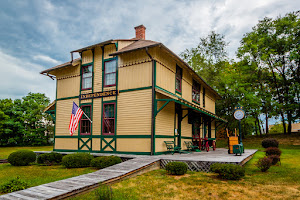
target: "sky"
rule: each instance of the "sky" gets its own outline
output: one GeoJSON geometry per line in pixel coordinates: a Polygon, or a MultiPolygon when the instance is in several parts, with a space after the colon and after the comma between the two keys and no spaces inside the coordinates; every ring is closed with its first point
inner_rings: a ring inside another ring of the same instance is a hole
{"type": "Polygon", "coordinates": [[[275,18],[279,15],[283,16],[289,12],[300,10],[300,1],[292,0],[215,0],[188,0],[184,1],[172,0],[110,0],[104,1],[96,0],[0,0],[0,77],[1,81],[0,94],[0,99],[7,98],[17,99],[21,98],[31,92],[45,93],[51,100],[55,100],[55,81],[46,76],[42,76],[39,72],[70,60],[70,51],[111,39],[127,39],[135,37],[134,27],[143,24],[146,28],[146,39],[161,42],[178,55],[187,48],[197,47],[200,37],[205,37],[212,31],[225,35],[225,39],[229,44],[228,49],[229,57],[234,59],[236,51],[244,34],[251,31],[253,26],[265,17],[275,18]]]}

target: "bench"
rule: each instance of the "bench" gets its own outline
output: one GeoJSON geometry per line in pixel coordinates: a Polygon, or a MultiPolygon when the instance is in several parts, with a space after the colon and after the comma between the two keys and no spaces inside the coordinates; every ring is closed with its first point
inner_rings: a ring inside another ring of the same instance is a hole
{"type": "Polygon", "coordinates": [[[190,151],[191,151],[199,149],[199,147],[198,146],[194,146],[192,142],[190,141],[184,141],[185,144],[189,152],[190,151]]]}
{"type": "Polygon", "coordinates": [[[172,155],[176,152],[182,153],[181,152],[181,147],[179,147],[175,146],[175,145],[174,141],[164,141],[165,145],[166,143],[167,151],[172,153],[172,155]]]}

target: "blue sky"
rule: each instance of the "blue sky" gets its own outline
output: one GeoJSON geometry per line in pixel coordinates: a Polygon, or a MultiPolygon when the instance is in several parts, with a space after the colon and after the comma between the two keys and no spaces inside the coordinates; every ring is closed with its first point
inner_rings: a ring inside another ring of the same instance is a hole
{"type": "Polygon", "coordinates": [[[55,100],[55,81],[45,76],[39,74],[40,71],[70,60],[70,51],[109,39],[125,38],[131,38],[135,36],[134,27],[141,24],[146,25],[146,39],[162,42],[169,48],[178,54],[187,48],[195,47],[198,43],[200,37],[205,37],[212,31],[223,34],[229,45],[228,50],[230,58],[234,58],[236,50],[243,35],[248,32],[262,19],[266,16],[274,18],[279,15],[284,15],[288,12],[300,10],[300,1],[290,0],[254,0],[250,1],[236,0],[204,1],[148,0],[129,0],[125,1],[117,0],[106,1],[80,0],[12,0],[0,0],[0,66],[1,70],[0,77],[2,81],[0,89],[0,98],[20,98],[30,92],[38,92],[45,93],[51,100],[55,100]]]}

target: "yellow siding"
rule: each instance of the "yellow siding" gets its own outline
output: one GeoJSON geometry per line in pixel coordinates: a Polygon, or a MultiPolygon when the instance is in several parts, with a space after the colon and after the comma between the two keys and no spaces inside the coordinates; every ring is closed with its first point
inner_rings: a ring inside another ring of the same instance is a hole
{"type": "Polygon", "coordinates": [[[215,126],[216,128],[215,123],[215,119],[211,124],[211,137],[214,138],[216,137],[216,133],[215,126]]]}
{"type": "Polygon", "coordinates": [[[103,97],[103,103],[105,101],[109,101],[116,100],[116,96],[112,96],[110,97],[103,97]]]}
{"type": "Polygon", "coordinates": [[[102,51],[100,47],[98,47],[95,49],[94,66],[94,92],[101,92],[102,90],[102,51]]]}
{"type": "Polygon", "coordinates": [[[134,42],[136,41],[118,41],[118,50],[120,50],[125,47],[133,43],[134,42]]]}
{"type": "Polygon", "coordinates": [[[175,78],[176,64],[169,66],[166,67],[162,65],[163,64],[157,62],[156,65],[156,82],[157,86],[158,86],[173,93],[175,92],[175,78]]]}
{"type": "Polygon", "coordinates": [[[55,141],[55,147],[53,148],[58,149],[75,150],[79,149],[78,148],[78,139],[76,138],[56,138],[55,141]]]}
{"type": "Polygon", "coordinates": [[[115,52],[116,52],[116,48],[115,44],[109,44],[111,45],[106,45],[104,48],[104,59],[112,58],[113,57],[108,55],[115,52]]]}
{"type": "Polygon", "coordinates": [[[101,135],[101,109],[102,111],[101,102],[101,98],[96,98],[95,100],[94,98],[93,107],[93,135],[101,135]]]}
{"type": "Polygon", "coordinates": [[[150,86],[152,85],[152,63],[150,62],[145,62],[147,63],[138,64],[126,67],[123,67],[119,68],[119,83],[118,81],[119,86],[119,90],[122,90],[136,88],[150,86]]]}
{"type": "Polygon", "coordinates": [[[117,116],[118,116],[117,133],[119,135],[140,135],[151,134],[151,106],[152,102],[151,95],[151,89],[146,90],[142,90],[129,92],[120,93],[118,97],[118,101],[117,116]]]}
{"type": "MultiPolygon", "coordinates": [[[[124,67],[122,66],[129,65],[138,64],[140,62],[150,61],[150,59],[148,55],[146,54],[145,50],[141,50],[137,51],[131,52],[128,53],[119,55],[119,61],[118,59],[119,65],[119,67],[124,67]]],[[[151,52],[153,51],[149,50],[149,51],[152,56],[151,52]]]]}
{"type": "Polygon", "coordinates": [[[117,151],[134,152],[150,152],[151,150],[151,139],[147,138],[139,139],[134,139],[132,138],[128,139],[118,138],[117,141],[117,151]]]}
{"type": "Polygon", "coordinates": [[[87,50],[87,51],[82,52],[82,64],[85,64],[93,62],[93,54],[91,50],[87,50]]]}
{"type": "Polygon", "coordinates": [[[215,100],[216,102],[215,98],[216,99],[214,95],[210,92],[206,90],[207,92],[206,91],[205,102],[205,109],[213,113],[215,113],[215,100]]]}
{"type": "Polygon", "coordinates": [[[92,99],[87,99],[85,100],[81,100],[80,103],[83,104],[88,103],[92,103],[92,99]]]}
{"type": "MultiPolygon", "coordinates": [[[[175,103],[173,102],[169,102],[167,106],[166,106],[160,111],[156,117],[156,121],[155,128],[156,129],[155,134],[158,135],[169,135],[174,136],[174,129],[175,111],[175,103]]],[[[161,100],[158,104],[157,109],[161,108],[161,106],[166,102],[161,102],[161,100]]],[[[161,96],[163,96],[162,94],[161,96]]],[[[159,96],[158,98],[160,98],[159,96]]]]}
{"type": "MultiPolygon", "coordinates": [[[[192,136],[192,124],[188,124],[188,116],[186,117],[182,120],[181,127],[181,136],[193,137],[192,136]]],[[[187,110],[183,110],[183,116],[185,116],[188,112],[187,110]]]]}
{"type": "MultiPolygon", "coordinates": [[[[70,99],[66,100],[60,100],[56,102],[56,123],[55,127],[56,129],[55,134],[56,136],[61,135],[69,135],[69,125],[71,114],[72,107],[73,105],[73,100],[77,105],[79,104],[78,99],[70,99]]],[[[77,135],[78,133],[78,128],[73,135],[77,135]]]]}
{"type": "Polygon", "coordinates": [[[93,138],[92,141],[92,150],[95,151],[100,151],[100,138],[93,138]]]}
{"type": "Polygon", "coordinates": [[[68,67],[61,70],[57,70],[55,73],[57,78],[57,99],[62,98],[74,96],[78,96],[79,95],[80,79],[80,69],[79,65],[72,67],[68,67]]]}

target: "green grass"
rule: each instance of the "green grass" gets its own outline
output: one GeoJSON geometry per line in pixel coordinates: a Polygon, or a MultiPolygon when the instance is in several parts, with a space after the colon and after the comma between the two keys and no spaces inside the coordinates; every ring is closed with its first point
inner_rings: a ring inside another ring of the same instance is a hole
{"type": "MultiPolygon", "coordinates": [[[[28,183],[30,187],[51,182],[68,178],[96,171],[95,169],[91,168],[80,168],[68,169],[60,165],[50,166],[42,166],[35,164],[28,166],[13,166],[9,164],[0,164],[0,185],[1,185],[9,181],[9,180],[18,176],[24,181],[28,183]]],[[[10,153],[18,150],[25,149],[35,151],[52,151],[54,146],[41,146],[37,147],[0,147],[0,159],[7,159],[10,153]]]]}
{"type": "Polygon", "coordinates": [[[0,185],[1,185],[7,182],[11,179],[18,176],[23,180],[27,182],[31,187],[55,181],[72,177],[88,173],[96,171],[94,170],[96,169],[88,168],[82,168],[68,169],[60,165],[52,166],[40,166],[36,164],[35,165],[27,166],[13,166],[9,164],[1,164],[0,167],[0,185]]]}
{"type": "Polygon", "coordinates": [[[7,159],[9,155],[13,152],[17,151],[18,150],[23,150],[23,149],[35,151],[51,151],[53,150],[53,146],[39,146],[35,147],[0,147],[0,159],[7,159]]]}
{"type": "MultiPolygon", "coordinates": [[[[162,169],[149,172],[134,178],[124,180],[111,186],[116,199],[142,199],[193,199],[231,199],[235,198],[242,199],[300,199],[300,145],[298,145],[300,139],[299,135],[293,136],[277,136],[271,135],[280,141],[280,147],[282,151],[281,161],[281,165],[273,166],[266,172],[261,172],[255,165],[258,159],[265,156],[264,150],[261,146],[261,142],[262,138],[250,137],[242,141],[247,149],[252,148],[259,149],[252,159],[245,165],[246,175],[241,181],[231,181],[221,180],[217,178],[216,174],[210,173],[188,171],[187,175],[179,176],[173,176],[166,174],[166,171],[162,169]]],[[[95,191],[94,191],[71,198],[72,200],[97,199],[95,191]]],[[[218,143],[218,147],[227,145],[227,139],[218,143]]]]}

